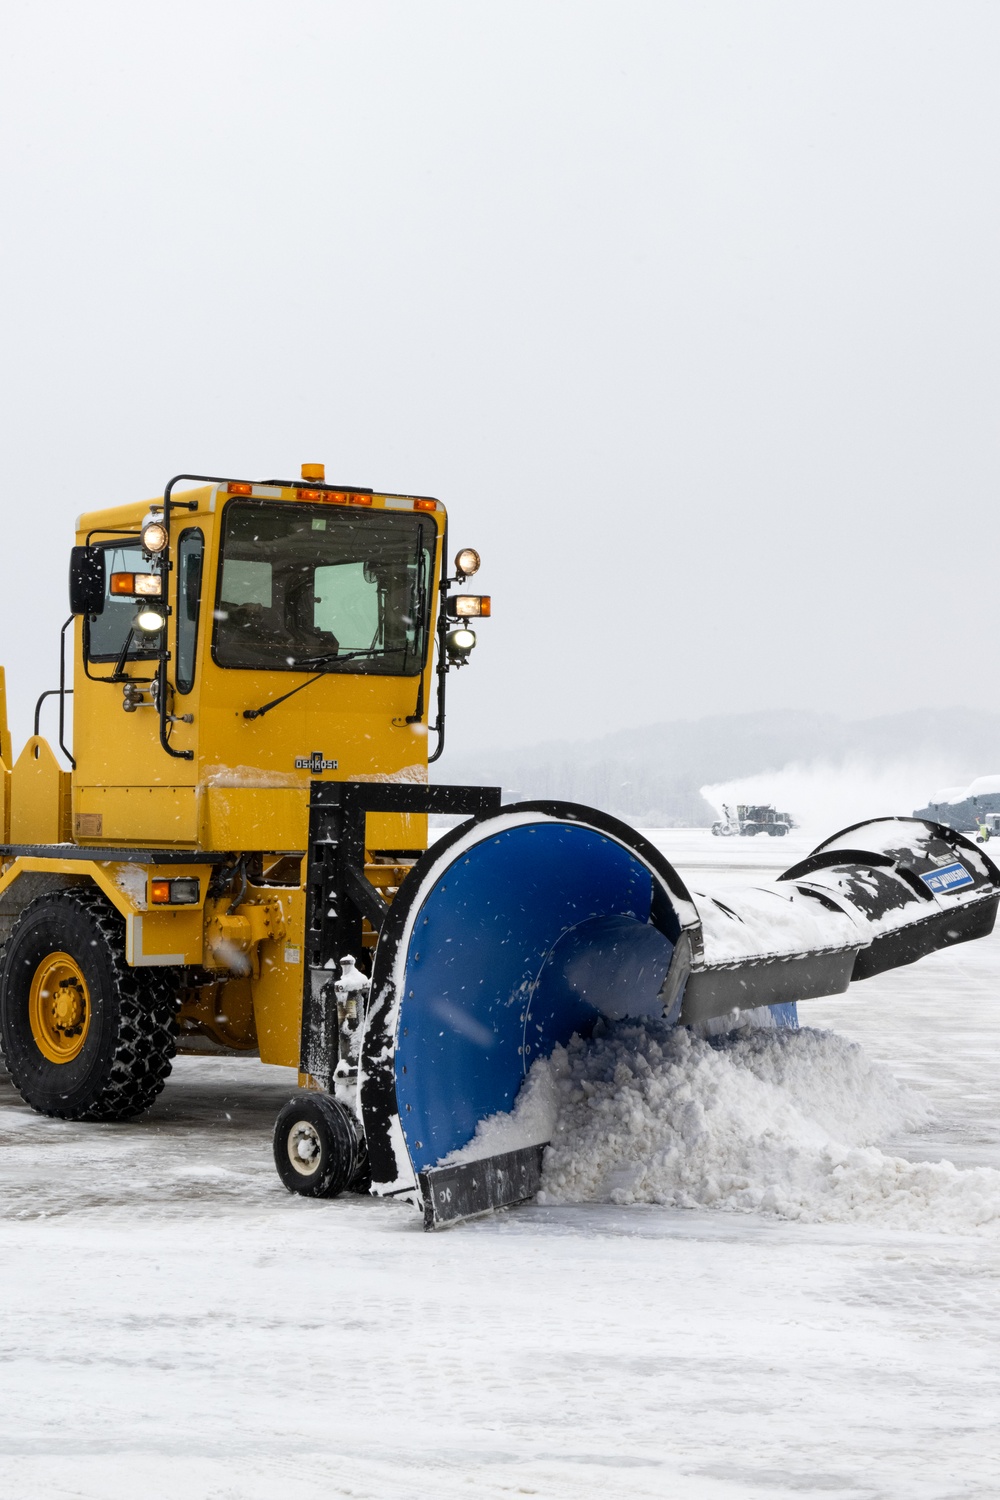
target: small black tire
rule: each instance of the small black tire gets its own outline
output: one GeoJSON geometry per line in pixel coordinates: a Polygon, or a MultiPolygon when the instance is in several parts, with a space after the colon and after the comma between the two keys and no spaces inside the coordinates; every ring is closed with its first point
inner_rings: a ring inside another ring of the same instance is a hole
{"type": "Polygon", "coordinates": [[[81,885],[37,897],[24,908],[14,925],[0,957],[0,1049],[13,1085],[28,1105],[39,1113],[70,1120],[115,1121],[130,1119],[144,1112],[162,1090],[174,1058],[179,975],[172,968],[131,968],[125,958],[125,924],[119,913],[95,886],[81,885]],[[44,973],[61,969],[79,1010],[78,1025],[56,1016],[50,1036],[39,1018],[47,1006],[55,1014],[44,973]]]}
{"type": "Polygon", "coordinates": [[[367,1171],[367,1154],[357,1119],[349,1108],[330,1094],[301,1091],[283,1106],[276,1120],[273,1139],[274,1160],[279,1177],[288,1191],[310,1197],[334,1197],[351,1188],[367,1171]]]}

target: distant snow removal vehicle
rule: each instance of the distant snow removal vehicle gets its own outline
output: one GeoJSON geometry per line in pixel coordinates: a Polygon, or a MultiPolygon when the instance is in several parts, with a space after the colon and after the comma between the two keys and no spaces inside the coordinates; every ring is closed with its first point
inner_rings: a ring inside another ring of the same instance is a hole
{"type": "Polygon", "coordinates": [[[794,825],[789,814],[777,812],[773,805],[753,805],[739,804],[737,810],[740,827],[739,831],[742,836],[753,836],[762,832],[772,836],[784,836],[794,825]]]}
{"type": "Polygon", "coordinates": [[[772,836],[783,836],[796,826],[790,815],[776,811],[773,805],[758,805],[738,804],[735,817],[727,805],[723,804],[724,818],[712,824],[712,834],[718,836],[752,836],[764,832],[772,836]]]}
{"type": "Polygon", "coordinates": [[[795,1002],[844,991],[851,982],[991,931],[1000,897],[1000,870],[970,840],[933,821],[891,817],[857,825],[823,844],[773,882],[722,902],[690,891],[666,859],[637,831],[598,810],[557,801],[501,805],[497,788],[427,785],[427,767],[444,749],[446,673],[467,662],[490,598],[464,591],[481,560],[468,548],[448,567],[446,512],[436,499],[327,484],[321,466],[304,466],[301,482],[177,476],[158,500],[83,515],[70,563],[70,618],[63,627],[59,687],[39,695],[34,732],[14,764],[0,703],[4,835],[0,851],[0,1041],[12,1083],[33,1109],[60,1118],[109,1122],[140,1115],[161,1091],[175,1050],[241,1052],[298,1070],[300,1087],[278,1116],[273,1148],[280,1178],[291,1191],[318,1197],[361,1188],[420,1207],[430,1227],[529,1198],[539,1186],[542,1140],[481,1160],[455,1159],[487,1116],[511,1109],[531,1064],[604,1020],[651,1018],[682,1026],[715,1022],[764,1006],[769,1020],[794,1025],[795,1002]],[[63,768],[38,726],[50,694],[56,694],[63,768]],[[427,849],[427,813],[459,813],[464,820],[427,849]]]}
{"type": "Polygon", "coordinates": [[[740,831],[739,818],[734,816],[729,805],[722,803],[723,818],[713,823],[711,831],[714,836],[729,837],[737,835],[740,831]]]}

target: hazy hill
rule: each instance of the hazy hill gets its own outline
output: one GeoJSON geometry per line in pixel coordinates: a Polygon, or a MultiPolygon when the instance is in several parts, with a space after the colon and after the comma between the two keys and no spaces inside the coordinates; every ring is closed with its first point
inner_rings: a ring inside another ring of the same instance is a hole
{"type": "MultiPolygon", "coordinates": [[[[700,795],[700,786],[780,769],[792,762],[837,764],[853,758],[880,764],[932,759],[952,768],[956,782],[1000,770],[1000,714],[959,708],[919,710],[856,721],[805,711],[770,711],[678,721],[622,730],[584,742],[553,741],[526,748],[445,757],[436,770],[435,780],[501,785],[506,798],[554,797],[589,803],[632,819],[662,826],[705,825],[716,815],[700,795]]],[[[928,785],[927,797],[937,789],[928,785]]]]}

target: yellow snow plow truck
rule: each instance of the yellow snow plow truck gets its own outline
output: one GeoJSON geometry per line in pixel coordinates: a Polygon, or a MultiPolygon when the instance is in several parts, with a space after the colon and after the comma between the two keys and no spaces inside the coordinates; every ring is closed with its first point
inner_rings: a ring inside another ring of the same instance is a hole
{"type": "Polygon", "coordinates": [[[997,867],[959,833],[919,819],[878,819],[829,840],[770,886],[721,903],[690,893],[668,861],[634,829],[594,809],[551,801],[501,807],[498,789],[428,784],[428,766],[444,749],[446,674],[468,662],[489,597],[465,591],[481,560],[471,548],[449,559],[446,512],[437,499],[328,484],[321,465],[304,466],[299,482],[177,475],[158,499],[81,516],[70,562],[70,617],[62,628],[59,686],[40,695],[33,734],[15,761],[2,719],[3,840],[0,849],[0,1044],[12,1083],[32,1109],[61,1118],[112,1122],[140,1115],[163,1089],[175,1050],[245,1053],[298,1070],[300,1086],[275,1125],[274,1161],[289,1190],[321,1197],[361,1187],[420,1206],[429,1227],[524,1199],[537,1190],[544,1142],[529,1140],[498,1156],[462,1155],[483,1118],[511,1109],[526,1072],[558,1044],[624,1017],[687,1026],[762,1006],[772,1024],[795,1024],[795,1003],[991,930],[1000,893],[997,867]],[[427,848],[427,816],[458,813],[463,820],[427,848]],[[39,731],[42,713],[58,714],[58,755],[39,731]]]}

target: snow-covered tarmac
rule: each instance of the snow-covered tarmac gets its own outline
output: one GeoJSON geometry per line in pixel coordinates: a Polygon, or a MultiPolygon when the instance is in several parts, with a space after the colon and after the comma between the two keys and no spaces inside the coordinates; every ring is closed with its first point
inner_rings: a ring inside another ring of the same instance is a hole
{"type": "MultiPolygon", "coordinates": [[[[904,1231],[868,1218],[839,1224],[792,1222],[763,1214],[596,1204],[529,1207],[432,1236],[409,1210],[363,1198],[311,1203],[285,1194],[270,1161],[270,1125],[294,1078],[251,1062],[183,1058],[151,1115],[131,1126],[76,1126],[35,1117],[1,1084],[0,1496],[7,1498],[88,1496],[98,1500],[309,1500],[313,1497],[615,1496],[774,1500],[814,1493],[836,1500],[936,1500],[1000,1494],[1000,1232],[994,1224],[967,1234],[945,1219],[904,1231]]],[[[935,1109],[931,1125],[878,1145],[897,1156],[1000,1171],[1000,934],[802,1007],[802,1022],[853,1037],[935,1109]]],[[[717,840],[698,832],[653,834],[692,884],[722,891],[784,867],[812,840],[717,840]]]]}

